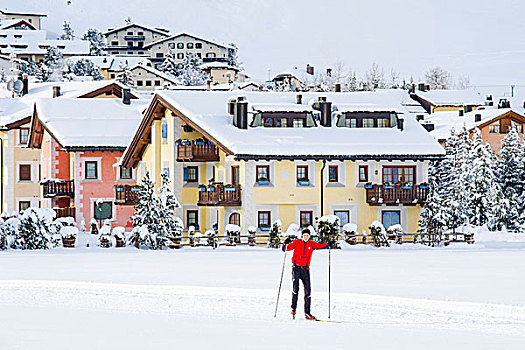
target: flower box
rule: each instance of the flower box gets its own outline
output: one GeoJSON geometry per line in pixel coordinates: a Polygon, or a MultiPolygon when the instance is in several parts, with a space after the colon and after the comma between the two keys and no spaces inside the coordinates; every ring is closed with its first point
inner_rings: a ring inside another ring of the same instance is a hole
{"type": "Polygon", "coordinates": [[[408,190],[412,189],[412,185],[402,185],[401,188],[407,190],[408,190]]]}
{"type": "Polygon", "coordinates": [[[372,184],[365,184],[364,187],[366,189],[371,189],[375,186],[372,184]]]}
{"type": "Polygon", "coordinates": [[[195,141],[195,145],[204,145],[205,144],[204,141],[195,141]]]}
{"type": "Polygon", "coordinates": [[[298,180],[298,184],[301,186],[308,186],[310,185],[310,181],[308,180],[298,180]]]}
{"type": "Polygon", "coordinates": [[[237,189],[234,187],[224,187],[224,190],[227,191],[234,191],[237,189]]]}
{"type": "Polygon", "coordinates": [[[384,184],[381,186],[385,189],[392,189],[393,187],[393,185],[389,184],[384,184]]]}
{"type": "Polygon", "coordinates": [[[421,184],[420,183],[419,188],[424,189],[429,189],[429,185],[427,184],[421,184]]]}
{"type": "Polygon", "coordinates": [[[215,187],[214,186],[210,186],[209,188],[208,186],[208,191],[213,192],[215,191],[215,187]]]}
{"type": "Polygon", "coordinates": [[[258,185],[264,186],[268,186],[269,184],[269,180],[259,180],[257,181],[258,185]]]}
{"type": "Polygon", "coordinates": [[[206,187],[204,186],[200,186],[199,189],[199,191],[204,192],[206,191],[206,187]]]}
{"type": "Polygon", "coordinates": [[[269,232],[271,228],[270,226],[262,226],[258,228],[260,229],[258,230],[265,232],[269,232]]]}

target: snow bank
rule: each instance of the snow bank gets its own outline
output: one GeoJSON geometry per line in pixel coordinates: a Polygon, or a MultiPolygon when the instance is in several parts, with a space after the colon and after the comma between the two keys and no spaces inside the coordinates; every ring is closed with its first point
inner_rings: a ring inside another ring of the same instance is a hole
{"type": "Polygon", "coordinates": [[[240,226],[232,224],[227,224],[225,228],[226,233],[227,232],[238,233],[240,234],[241,230],[240,226]]]}

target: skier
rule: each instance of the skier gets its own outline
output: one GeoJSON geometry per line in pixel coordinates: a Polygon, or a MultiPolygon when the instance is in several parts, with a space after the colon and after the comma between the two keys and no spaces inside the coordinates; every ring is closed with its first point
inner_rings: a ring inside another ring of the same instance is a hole
{"type": "Polygon", "coordinates": [[[293,265],[292,273],[293,281],[293,287],[291,311],[292,317],[295,319],[298,298],[299,284],[299,280],[303,281],[305,304],[304,308],[305,314],[305,318],[309,320],[314,320],[316,319],[311,313],[310,307],[311,303],[311,290],[309,266],[312,255],[314,249],[321,249],[330,248],[330,242],[322,243],[318,243],[310,240],[310,230],[306,227],[302,232],[302,239],[296,239],[292,241],[289,236],[286,239],[282,247],[282,251],[287,251],[294,250],[292,259],[293,265]]]}

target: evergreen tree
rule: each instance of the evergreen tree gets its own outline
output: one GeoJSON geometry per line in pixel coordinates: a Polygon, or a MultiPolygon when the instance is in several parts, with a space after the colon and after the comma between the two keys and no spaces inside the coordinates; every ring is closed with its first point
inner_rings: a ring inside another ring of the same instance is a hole
{"type": "Polygon", "coordinates": [[[191,53],[187,53],[182,63],[182,68],[177,68],[177,75],[181,81],[183,85],[188,86],[193,86],[204,85],[209,77],[200,67],[202,63],[200,59],[195,54],[191,53]]]}
{"type": "Polygon", "coordinates": [[[60,37],[60,40],[73,40],[74,38],[74,31],[71,27],[71,23],[66,21],[64,21],[63,26],[63,33],[60,37]]]}
{"type": "Polygon", "coordinates": [[[169,186],[169,176],[167,170],[161,173],[162,184],[159,189],[160,207],[160,218],[164,224],[165,232],[163,232],[164,236],[169,238],[173,238],[181,236],[183,229],[181,221],[175,214],[175,210],[181,206],[169,186]]]}
{"type": "Polygon", "coordinates": [[[161,71],[165,73],[174,77],[179,73],[178,70],[176,60],[176,56],[174,52],[170,49],[168,53],[166,55],[164,60],[158,68],[161,71]]]}
{"type": "Polygon", "coordinates": [[[38,77],[42,78],[42,73],[40,68],[38,64],[32,61],[30,62],[23,62],[20,69],[22,74],[26,74],[29,76],[38,77]]]}
{"type": "Polygon", "coordinates": [[[495,173],[501,188],[502,196],[502,201],[504,210],[500,211],[497,221],[497,228],[500,229],[504,226],[508,229],[514,231],[520,230],[525,223],[523,212],[525,208],[523,199],[525,187],[524,185],[525,177],[525,165],[524,161],[525,153],[523,143],[519,136],[518,132],[513,127],[501,142],[501,149],[499,153],[499,159],[496,163],[495,173]]]}
{"type": "Polygon", "coordinates": [[[108,53],[106,53],[107,44],[104,36],[101,32],[96,29],[91,28],[83,35],[82,40],[86,40],[90,42],[90,56],[104,56],[108,53]]]}
{"type": "Polygon", "coordinates": [[[242,62],[239,61],[238,54],[238,49],[236,44],[231,42],[230,46],[232,47],[228,50],[228,61],[229,65],[237,68],[242,71],[242,62]]]}
{"type": "Polygon", "coordinates": [[[452,216],[451,209],[446,207],[445,201],[447,194],[444,189],[449,187],[445,180],[444,170],[447,160],[442,161],[435,161],[430,164],[428,174],[429,192],[421,212],[419,223],[422,234],[430,236],[438,236],[451,225],[452,216]]]}
{"type": "Polygon", "coordinates": [[[76,76],[91,76],[96,81],[104,79],[104,78],[100,72],[100,69],[96,66],[94,64],[91,60],[87,59],[80,59],[76,63],[68,65],[72,73],[76,76]]]}
{"type": "Polygon", "coordinates": [[[48,48],[46,53],[40,66],[41,76],[42,81],[61,81],[63,77],[63,72],[64,62],[63,55],[57,47],[52,46],[48,48]]]}
{"type": "Polygon", "coordinates": [[[476,226],[492,223],[502,205],[500,191],[496,176],[493,170],[494,168],[495,156],[490,148],[490,145],[483,143],[480,130],[476,128],[474,134],[472,141],[472,146],[469,153],[470,162],[469,167],[464,173],[462,178],[466,185],[466,193],[468,196],[464,199],[467,204],[467,211],[470,219],[469,223],[476,226]]]}
{"type": "Polygon", "coordinates": [[[134,86],[134,76],[132,72],[127,63],[121,63],[120,66],[121,71],[117,76],[117,81],[131,88],[135,87],[134,86]]]}
{"type": "Polygon", "coordinates": [[[331,242],[333,248],[338,248],[337,242],[337,238],[339,233],[340,227],[340,221],[338,217],[334,215],[328,215],[320,218],[318,225],[319,241],[324,243],[325,242],[331,242]]]}
{"type": "Polygon", "coordinates": [[[21,249],[48,249],[54,247],[59,242],[52,234],[52,227],[51,229],[52,218],[44,209],[36,208],[29,208],[25,210],[21,216],[20,222],[14,242],[14,247],[21,249]]]}

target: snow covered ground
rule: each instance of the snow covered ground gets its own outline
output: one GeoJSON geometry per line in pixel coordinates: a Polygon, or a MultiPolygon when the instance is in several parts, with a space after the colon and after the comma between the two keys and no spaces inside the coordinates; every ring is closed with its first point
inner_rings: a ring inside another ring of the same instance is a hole
{"type": "MultiPolygon", "coordinates": [[[[408,245],[383,249],[358,246],[332,252],[332,319],[343,323],[323,323],[289,319],[290,291],[290,266],[287,262],[277,320],[272,317],[284,252],[262,248],[198,248],[156,252],[126,248],[120,249],[80,248],[72,250],[59,249],[44,252],[0,251],[0,349],[70,349],[73,343],[75,349],[203,348],[262,349],[318,348],[345,349],[356,347],[370,349],[523,349],[525,341],[525,275],[522,271],[525,261],[525,242],[486,242],[474,245],[455,245],[444,249],[408,245]]],[[[313,313],[323,320],[327,318],[327,281],[328,251],[317,251],[312,259],[313,313]]],[[[303,311],[301,295],[298,312],[303,311]]]]}

